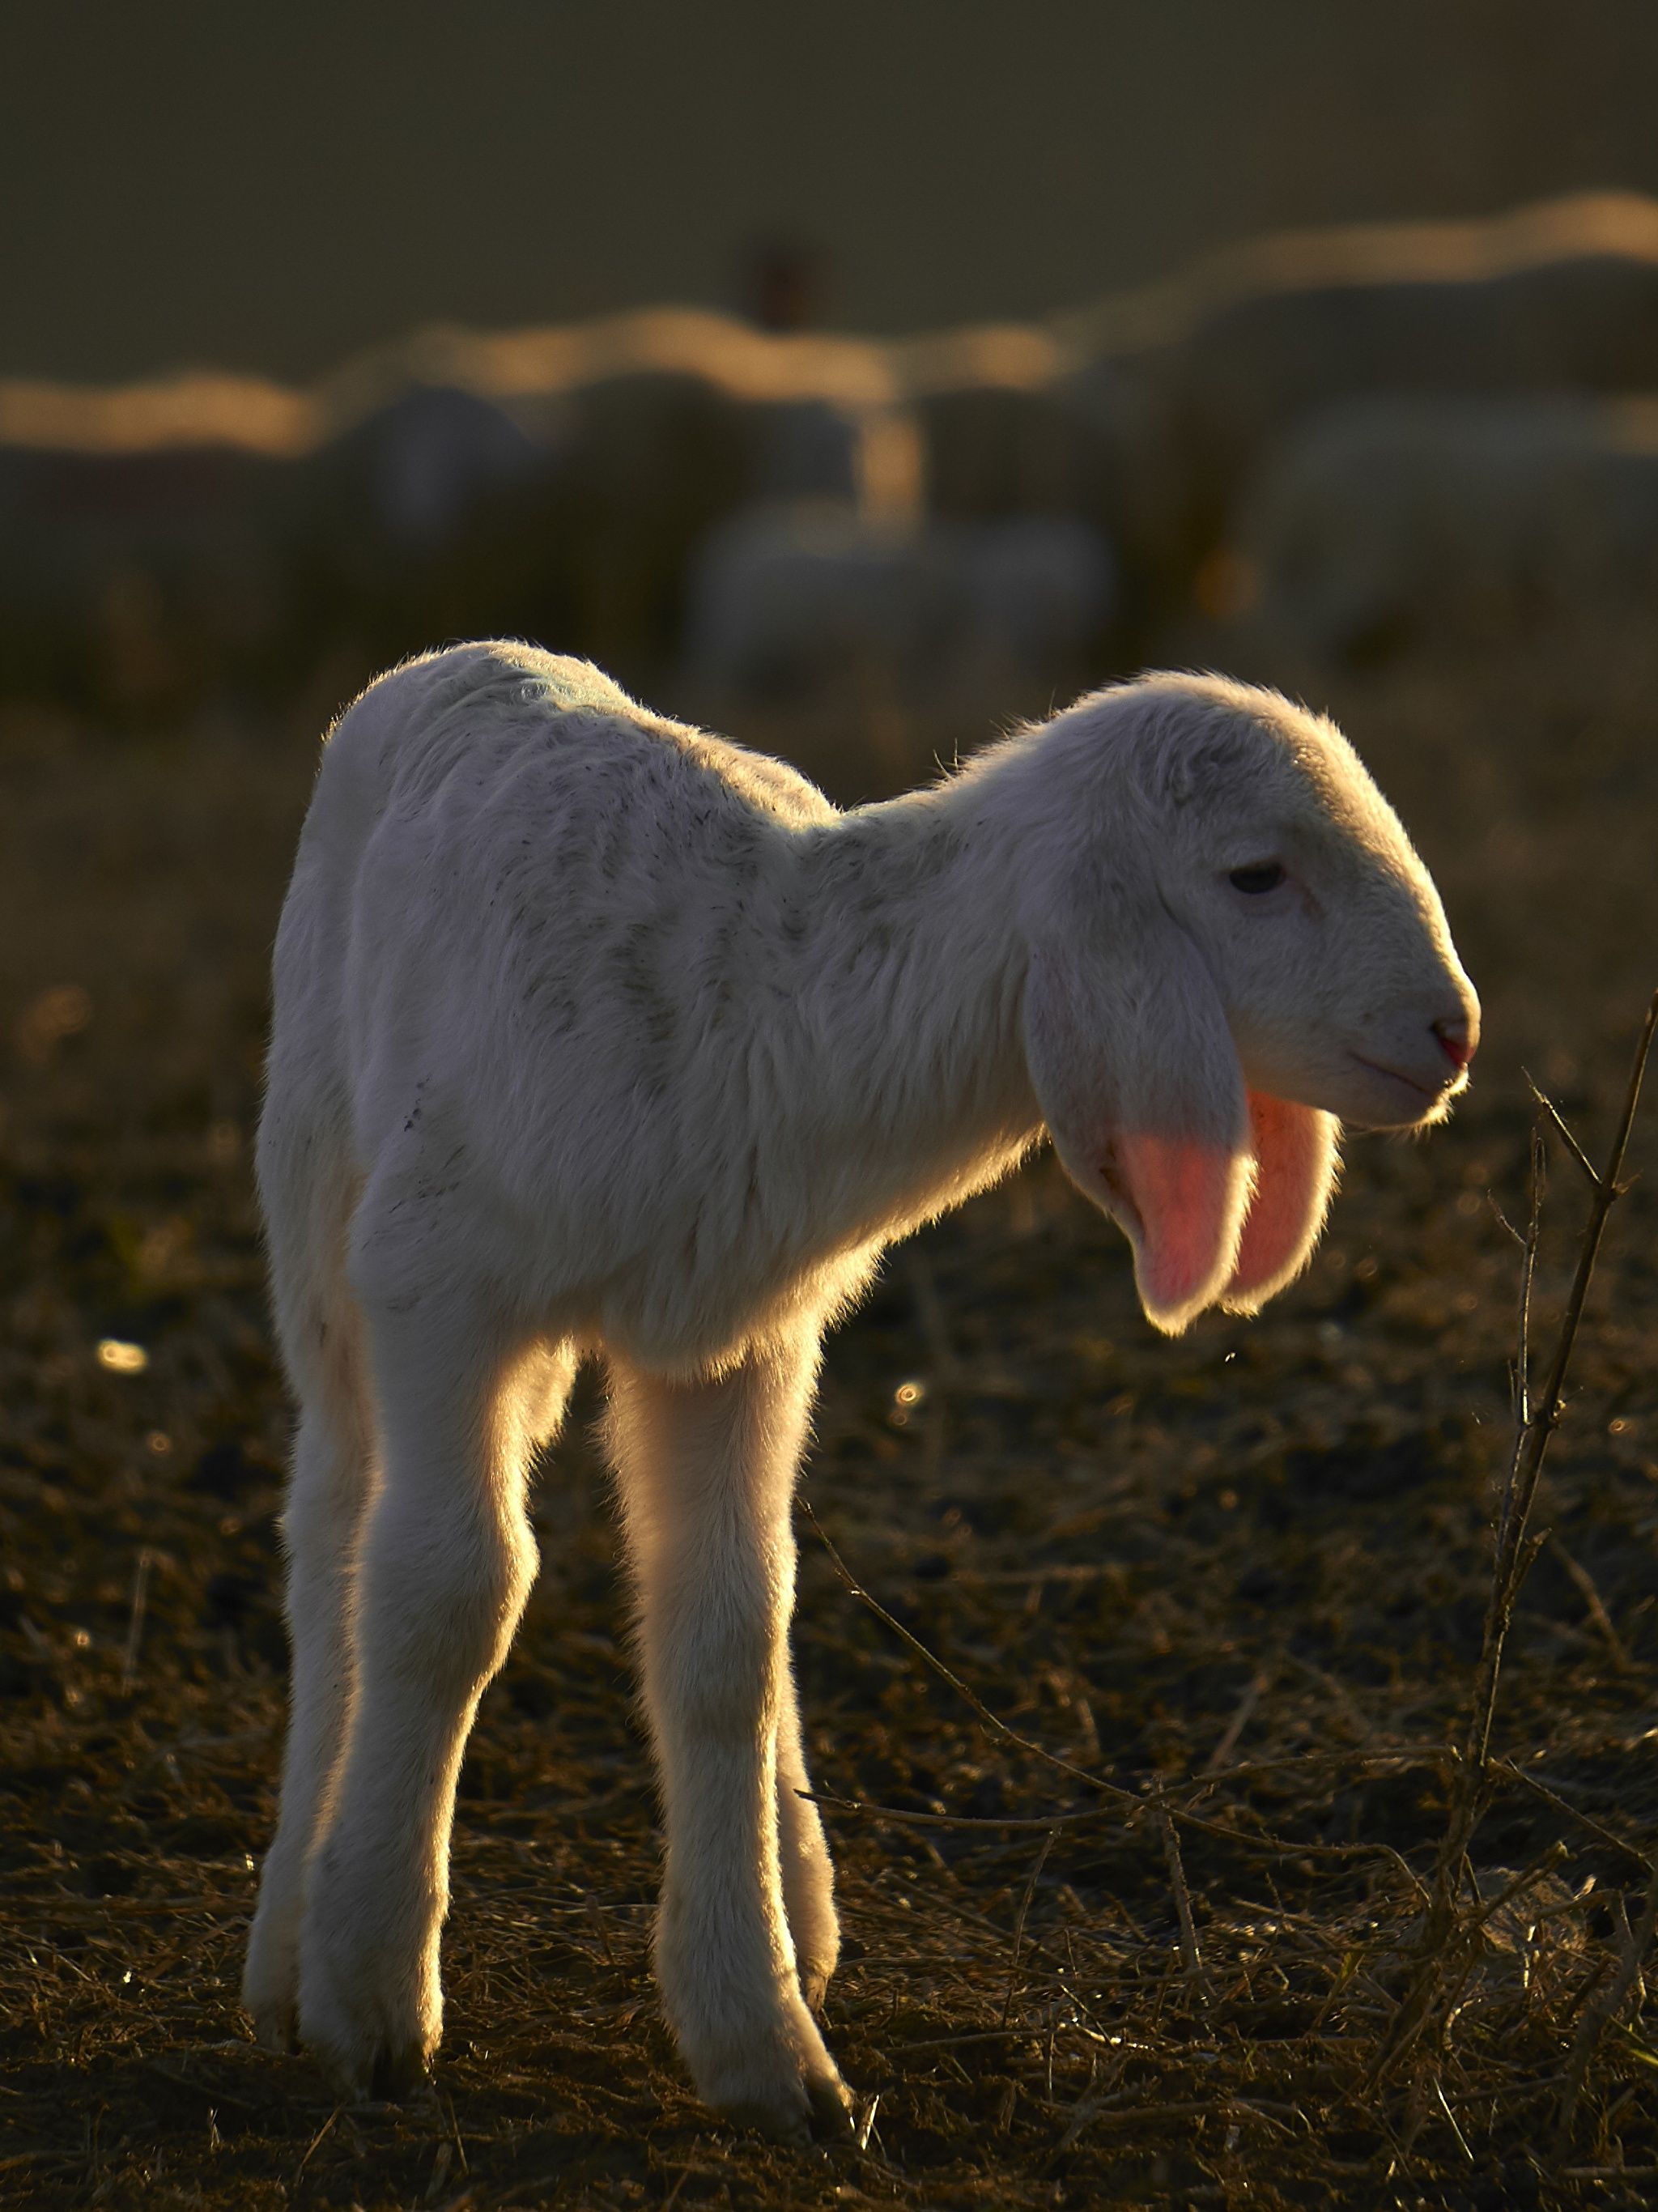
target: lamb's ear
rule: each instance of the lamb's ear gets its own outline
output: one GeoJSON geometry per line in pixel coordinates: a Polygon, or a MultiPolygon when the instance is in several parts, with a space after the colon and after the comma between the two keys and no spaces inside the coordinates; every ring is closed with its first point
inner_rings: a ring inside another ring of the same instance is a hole
{"type": "Polygon", "coordinates": [[[1233,1271],[1220,1301],[1229,1310],[1252,1314],[1303,1271],[1321,1232],[1338,1170],[1339,1122],[1322,1111],[1251,1091],[1248,1094],[1251,1145],[1255,1158],[1254,1187],[1233,1271]]]}
{"type": "Polygon", "coordinates": [[[1078,1188],[1120,1222],[1134,1248],[1137,1288],[1148,1318],[1172,1335],[1222,1296],[1233,1277],[1253,1178],[1245,1087],[1218,993],[1195,947],[1171,920],[1159,916],[1138,921],[1133,945],[1114,945],[1108,959],[1050,945],[1034,950],[1025,989],[1025,1041],[1031,1081],[1061,1162],[1078,1188]]]}

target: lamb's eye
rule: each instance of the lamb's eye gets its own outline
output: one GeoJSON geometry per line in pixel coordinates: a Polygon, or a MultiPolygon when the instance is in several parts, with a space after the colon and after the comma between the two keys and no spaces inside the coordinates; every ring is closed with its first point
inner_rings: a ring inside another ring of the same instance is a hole
{"type": "Polygon", "coordinates": [[[1239,891],[1250,895],[1260,895],[1272,890],[1284,881],[1284,871],[1281,865],[1274,861],[1248,865],[1230,872],[1229,881],[1239,891]]]}

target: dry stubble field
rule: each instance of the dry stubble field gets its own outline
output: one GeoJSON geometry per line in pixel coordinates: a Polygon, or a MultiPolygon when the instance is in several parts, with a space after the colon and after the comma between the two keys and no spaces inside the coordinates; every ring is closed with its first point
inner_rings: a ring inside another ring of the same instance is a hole
{"type": "MultiPolygon", "coordinates": [[[[536,1494],[544,1567],[512,1663],[488,1695],[464,1775],[446,1948],[447,2035],[433,2093],[409,2106],[343,2106],[312,2065],[256,2050],[235,1996],[256,1862],[270,1835],[283,1709],[276,1521],[286,1416],[265,1322],[250,1176],[270,937],[315,753],[317,714],[125,736],[16,711],[0,730],[0,2201],[33,2206],[1034,2205],[1507,2205],[1650,2203],[1658,2175],[1658,2033],[1643,2025],[1639,1983],[1603,2034],[1567,2141],[1553,2145],[1560,2082],[1583,2008],[1612,1987],[1658,1838],[1657,1096],[1636,1131],[1636,1188],[1616,1211],[1537,1519],[1552,1532],[1525,1588],[1503,1683],[1496,1748],[1511,1764],[1470,1856],[1486,1905],[1513,1882],[1421,2037],[1376,2077],[1418,1931],[1481,1633],[1493,1486],[1507,1459],[1517,1254],[1488,1200],[1523,1214],[1531,1068],[1599,1150],[1658,963],[1658,668],[1619,646],[1461,670],[1404,669],[1310,695],[1340,713],[1436,869],[1490,1024],[1473,1095],[1425,1145],[1355,1140],[1328,1241],[1307,1279],[1256,1322],[1212,1316],[1170,1345],[1138,1316],[1125,1246],[1044,1161],[895,1255],[867,1308],[834,1340],[805,1494],[820,1529],[890,1619],[852,1594],[805,1520],[799,1662],[850,1938],[828,2021],[869,2125],[864,2147],[789,2154],[724,2130],[695,2105],[655,2014],[646,1948],[658,1848],[592,1377],[536,1494]],[[1184,1942],[1155,1790],[1172,1813],[1192,1925],[1184,1942]],[[998,1733],[900,1632],[918,1639],[1023,1741],[998,1733]],[[1135,1795],[1140,1812],[1036,1757],[1032,1744],[1135,1795]]],[[[1554,1149],[1537,1340],[1558,1314],[1586,1192],[1554,1149]]]]}

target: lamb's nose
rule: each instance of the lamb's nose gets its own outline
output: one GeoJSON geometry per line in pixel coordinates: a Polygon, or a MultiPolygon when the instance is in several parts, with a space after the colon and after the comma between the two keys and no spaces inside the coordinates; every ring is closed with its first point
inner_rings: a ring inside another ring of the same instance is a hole
{"type": "Polygon", "coordinates": [[[1474,1055],[1475,1046],[1472,1041],[1469,1024],[1464,1018],[1436,1020],[1430,1026],[1442,1049],[1455,1068],[1460,1072],[1467,1068],[1474,1055]]]}

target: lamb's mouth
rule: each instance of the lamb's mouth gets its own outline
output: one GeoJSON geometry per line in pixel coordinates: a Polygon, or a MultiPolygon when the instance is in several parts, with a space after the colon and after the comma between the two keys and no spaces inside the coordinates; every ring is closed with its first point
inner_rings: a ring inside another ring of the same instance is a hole
{"type": "Polygon", "coordinates": [[[1430,1086],[1393,1067],[1373,1060],[1350,1048],[1349,1057],[1372,1075],[1381,1078],[1418,1103],[1411,1119],[1418,1121],[1443,1103],[1454,1091],[1466,1086],[1466,1074],[1458,1083],[1430,1086]]]}

